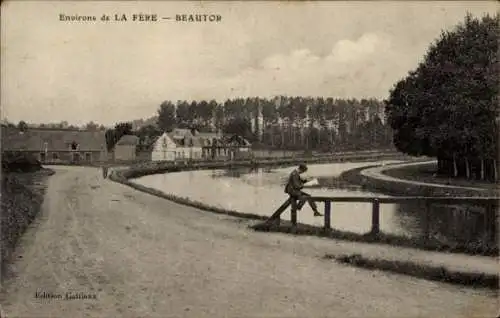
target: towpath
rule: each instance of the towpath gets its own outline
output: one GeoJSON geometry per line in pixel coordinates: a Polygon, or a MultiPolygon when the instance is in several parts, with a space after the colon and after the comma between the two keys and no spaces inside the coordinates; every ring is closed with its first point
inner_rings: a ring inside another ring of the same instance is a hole
{"type": "Polygon", "coordinates": [[[442,184],[438,183],[421,182],[413,180],[407,180],[399,178],[393,177],[383,173],[385,170],[394,169],[410,166],[432,163],[436,162],[434,159],[429,161],[419,162],[412,162],[410,163],[406,162],[398,164],[392,164],[388,166],[380,166],[366,169],[361,171],[361,174],[365,176],[383,180],[406,184],[427,186],[439,188],[462,189],[468,190],[481,191],[488,191],[488,189],[476,187],[459,186],[442,184]]]}

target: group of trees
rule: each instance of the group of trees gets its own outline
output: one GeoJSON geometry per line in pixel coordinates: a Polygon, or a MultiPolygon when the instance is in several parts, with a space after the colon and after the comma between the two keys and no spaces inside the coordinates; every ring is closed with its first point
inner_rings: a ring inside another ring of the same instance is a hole
{"type": "Polygon", "coordinates": [[[91,121],[86,124],[81,126],[71,125],[66,121],[62,121],[58,123],[48,123],[34,124],[30,124],[23,120],[21,120],[16,124],[6,121],[3,124],[9,127],[15,127],[22,131],[24,131],[30,128],[44,128],[51,129],[49,128],[62,129],[67,129],[71,130],[80,129],[94,131],[103,131],[107,129],[104,125],[100,125],[91,121]]]}
{"type": "Polygon", "coordinates": [[[241,135],[254,143],[259,143],[264,146],[285,149],[347,149],[386,148],[391,146],[392,142],[390,127],[384,124],[383,116],[384,102],[373,99],[350,99],[346,100],[329,98],[293,97],[280,96],[273,99],[255,98],[241,98],[226,100],[222,105],[214,100],[208,101],[179,101],[175,104],[169,100],[164,102],[159,106],[157,125],[160,131],[171,131],[174,127],[185,128],[196,128],[201,131],[219,131],[241,135]],[[262,118],[261,122],[256,118],[261,108],[262,118]]]}
{"type": "Polygon", "coordinates": [[[498,56],[499,16],[485,16],[480,19],[467,15],[464,22],[451,31],[443,32],[437,41],[431,45],[422,63],[394,86],[386,103],[386,112],[389,123],[394,130],[394,144],[401,151],[411,155],[424,155],[438,158],[438,172],[448,176],[495,180],[499,177],[497,172],[499,108],[499,71],[498,56]]]}
{"type": "Polygon", "coordinates": [[[105,133],[106,143],[108,152],[109,151],[111,151],[117,142],[125,135],[132,135],[135,133],[132,129],[132,124],[129,122],[120,122],[122,123],[117,123],[113,129],[107,129],[105,133]]]}

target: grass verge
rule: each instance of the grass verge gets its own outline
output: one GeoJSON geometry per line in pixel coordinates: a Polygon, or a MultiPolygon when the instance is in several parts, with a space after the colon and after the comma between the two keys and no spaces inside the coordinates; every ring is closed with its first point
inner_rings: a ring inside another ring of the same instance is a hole
{"type": "Polygon", "coordinates": [[[436,175],[437,167],[437,163],[428,163],[426,164],[397,167],[382,171],[382,174],[397,178],[414,181],[432,183],[444,185],[480,188],[491,192],[493,197],[497,195],[500,188],[497,183],[478,180],[468,180],[464,178],[453,178],[436,175]]]}
{"type": "Polygon", "coordinates": [[[338,255],[327,255],[323,258],[328,259],[332,259],[340,263],[351,265],[356,267],[374,270],[379,270],[391,272],[429,280],[465,286],[479,287],[499,290],[499,279],[498,275],[487,274],[483,273],[474,273],[450,270],[440,266],[421,265],[413,262],[405,261],[389,260],[374,258],[368,258],[358,254],[338,255]]]}
{"type": "Polygon", "coordinates": [[[325,229],[321,227],[299,223],[295,227],[288,221],[281,220],[280,224],[263,222],[250,226],[256,231],[265,232],[288,233],[298,235],[323,237],[327,238],[344,240],[357,242],[383,244],[403,247],[414,248],[424,250],[472,255],[495,256],[499,255],[498,246],[492,246],[469,245],[455,244],[447,244],[433,239],[413,238],[380,232],[375,235],[370,233],[362,234],[351,232],[332,229],[325,229]]]}
{"type": "Polygon", "coordinates": [[[0,280],[3,281],[7,264],[11,261],[12,254],[18,242],[21,237],[40,211],[44,198],[47,178],[55,172],[49,169],[42,169],[35,172],[13,173],[2,173],[1,202],[0,235],[1,267],[0,280]]]}
{"type": "MultiPolygon", "coordinates": [[[[339,177],[340,180],[359,186],[363,189],[394,196],[444,196],[475,197],[493,197],[498,196],[498,190],[494,189],[489,190],[485,189],[487,191],[469,189],[446,187],[435,187],[431,185],[412,184],[404,182],[399,182],[392,180],[384,180],[366,176],[361,174],[361,171],[367,169],[376,167],[378,166],[368,166],[370,167],[365,167],[353,169],[343,172],[339,177]]],[[[399,171],[397,178],[411,180],[415,180],[419,176],[414,176],[410,178],[407,178],[399,171]]],[[[392,175],[390,171],[400,170],[395,168],[383,172],[391,177],[392,175]]],[[[433,182],[430,180],[417,180],[420,182],[433,182]]],[[[412,168],[417,167],[420,165],[412,166],[412,168]]],[[[455,186],[455,184],[450,184],[450,186],[455,186]]]]}

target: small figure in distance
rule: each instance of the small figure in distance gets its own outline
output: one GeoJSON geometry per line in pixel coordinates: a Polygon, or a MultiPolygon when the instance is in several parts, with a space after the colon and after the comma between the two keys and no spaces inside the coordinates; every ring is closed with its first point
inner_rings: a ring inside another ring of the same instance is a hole
{"type": "Polygon", "coordinates": [[[103,178],[106,179],[108,175],[108,167],[106,163],[103,163],[102,166],[102,170],[103,178]]]}
{"type": "Polygon", "coordinates": [[[314,212],[314,216],[322,216],[317,207],[316,202],[306,199],[312,195],[302,191],[303,186],[308,180],[302,178],[301,175],[308,170],[307,166],[304,164],[300,164],[297,169],[293,170],[290,175],[287,183],[285,187],[285,192],[289,195],[291,199],[300,201],[299,202],[296,208],[300,211],[307,201],[314,212]]]}

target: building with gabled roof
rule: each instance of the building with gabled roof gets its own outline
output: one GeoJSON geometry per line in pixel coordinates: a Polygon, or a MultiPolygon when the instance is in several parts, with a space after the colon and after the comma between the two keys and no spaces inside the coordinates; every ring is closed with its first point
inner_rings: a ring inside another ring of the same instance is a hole
{"type": "Polygon", "coordinates": [[[2,152],[13,152],[30,153],[43,163],[89,163],[107,160],[106,142],[104,131],[91,131],[71,129],[37,128],[29,128],[23,131],[14,127],[1,126],[1,146],[2,152]]]}
{"type": "Polygon", "coordinates": [[[117,161],[129,161],[136,160],[137,151],[137,147],[139,144],[139,137],[132,135],[123,135],[116,143],[113,149],[113,159],[117,161]]]}

